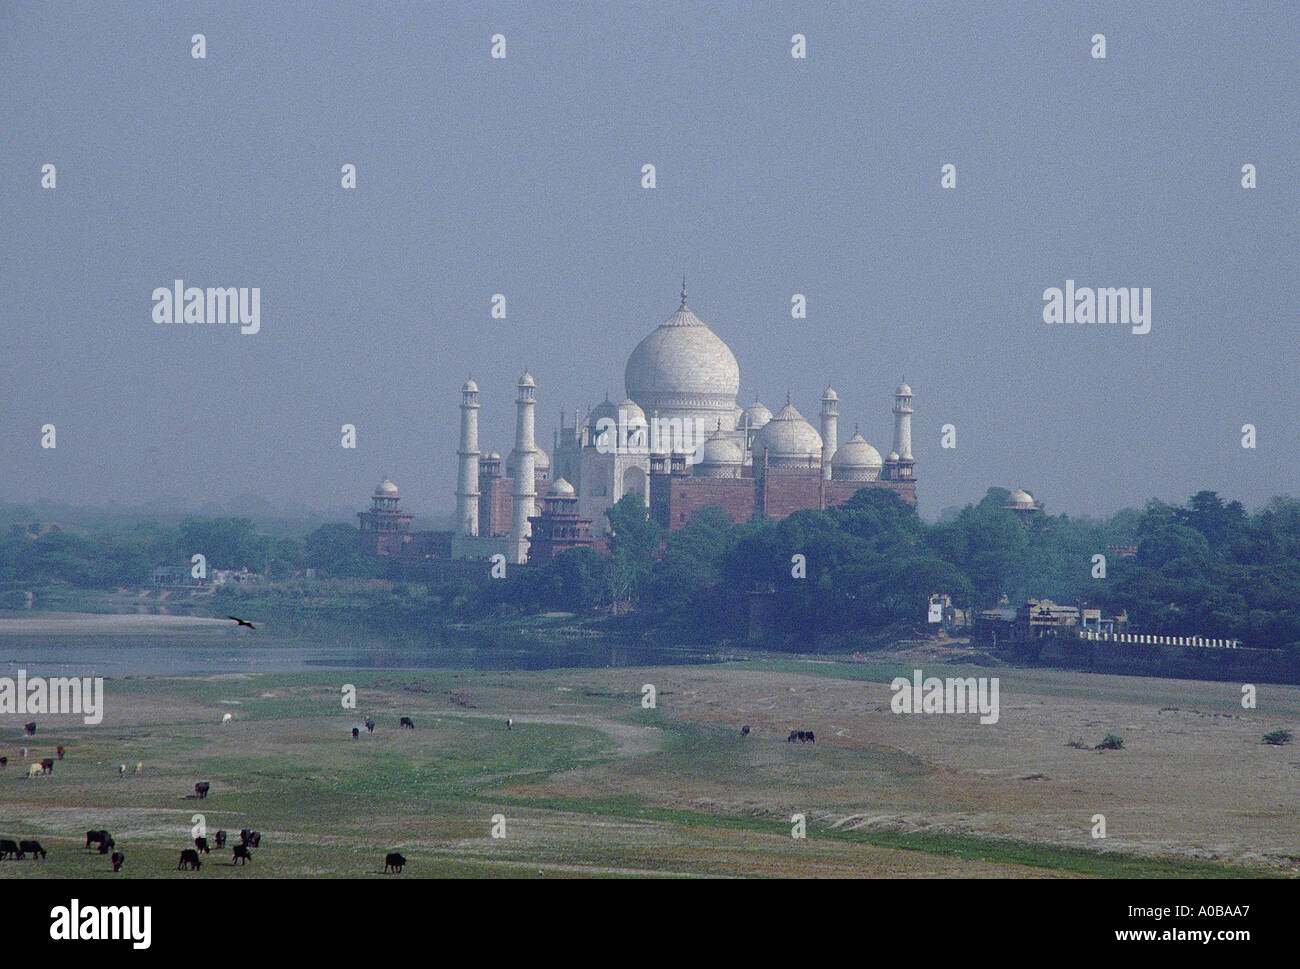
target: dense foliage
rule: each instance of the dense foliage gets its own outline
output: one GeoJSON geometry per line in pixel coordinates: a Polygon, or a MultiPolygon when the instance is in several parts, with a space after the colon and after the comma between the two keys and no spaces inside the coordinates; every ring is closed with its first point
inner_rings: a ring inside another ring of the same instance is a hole
{"type": "MultiPolygon", "coordinates": [[[[1103,521],[1008,511],[1006,490],[994,487],[982,500],[931,526],[891,492],[866,488],[841,507],[733,525],[720,509],[705,509],[681,529],[665,534],[634,495],[610,508],[610,556],[575,548],[543,567],[509,569],[505,580],[487,580],[452,570],[403,577],[423,582],[429,614],[450,619],[556,611],[620,616],[627,622],[698,642],[733,637],[746,628],[755,594],[765,601],[775,633],[791,637],[863,632],[886,634],[923,627],[928,596],[945,592],[959,608],[979,609],[1036,596],[1100,607],[1109,615],[1126,610],[1134,627],[1150,633],[1238,638],[1253,646],[1300,645],[1300,501],[1276,497],[1255,515],[1211,492],[1200,492],[1180,507],[1152,500],[1143,511],[1124,510],[1103,521]],[[1106,578],[1094,578],[1096,555],[1106,555],[1106,578]]],[[[324,578],[399,577],[403,571],[359,554],[357,528],[347,524],[325,524],[299,539],[260,534],[248,518],[187,518],[174,527],[147,522],[97,531],[51,533],[35,539],[15,532],[0,536],[0,590],[29,589],[50,582],[105,589],[144,585],[159,564],[187,565],[195,550],[205,553],[209,569],[246,568],[275,580],[313,568],[324,578]]]]}

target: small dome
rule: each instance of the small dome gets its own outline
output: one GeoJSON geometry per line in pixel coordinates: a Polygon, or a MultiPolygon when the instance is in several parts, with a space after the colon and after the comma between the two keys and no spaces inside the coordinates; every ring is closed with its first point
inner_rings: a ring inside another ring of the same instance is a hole
{"type": "Polygon", "coordinates": [[[562,477],[555,480],[550,487],[548,494],[551,496],[572,496],[576,493],[574,487],[562,477]]]}
{"type": "Polygon", "coordinates": [[[877,480],[883,463],[878,451],[862,438],[860,434],[855,432],[854,436],[838,447],[831,460],[832,479],[852,481],[877,480]]]}
{"type": "Polygon", "coordinates": [[[747,427],[751,430],[758,430],[769,422],[773,416],[770,410],[756,399],[753,404],[743,410],[741,416],[737,422],[737,427],[747,427]]]}
{"type": "Polygon", "coordinates": [[[739,466],[743,460],[743,456],[739,447],[732,441],[727,433],[719,429],[701,445],[697,464],[704,466],[739,466]]]}
{"type": "Polygon", "coordinates": [[[462,388],[462,392],[468,393],[471,392],[478,392],[479,389],[476,383],[471,378],[465,382],[462,388]]]}
{"type": "Polygon", "coordinates": [[[399,494],[399,489],[389,478],[385,477],[375,489],[374,495],[378,497],[397,497],[399,494]]]}
{"type": "Polygon", "coordinates": [[[535,387],[535,382],[531,374],[526,371],[518,380],[517,386],[522,387],[535,387]]]}
{"type": "Polygon", "coordinates": [[[546,470],[550,469],[550,457],[542,448],[534,447],[534,472],[546,470]]]}
{"type": "Polygon", "coordinates": [[[896,396],[913,396],[913,393],[909,385],[904,380],[899,386],[896,391],[896,396]]]}
{"type": "Polygon", "coordinates": [[[898,463],[900,460],[900,456],[897,451],[891,450],[888,455],[887,460],[892,463],[898,463]]]}
{"type": "Polygon", "coordinates": [[[495,451],[490,451],[487,457],[488,460],[498,462],[502,459],[500,453],[495,451]]]}
{"type": "Polygon", "coordinates": [[[858,432],[837,449],[832,458],[832,469],[837,470],[844,468],[850,468],[881,467],[883,463],[878,451],[865,440],[858,432]]]}
{"type": "Polygon", "coordinates": [[[646,416],[642,408],[628,397],[619,406],[619,416],[627,427],[642,426],[648,426],[646,416]]]}
{"type": "Polygon", "coordinates": [[[587,423],[589,434],[594,438],[599,432],[598,424],[602,421],[607,419],[617,424],[619,418],[618,407],[606,398],[603,402],[590,410],[587,417],[587,423]]]}
{"type": "Polygon", "coordinates": [[[820,457],[823,444],[820,434],[808,423],[790,402],[766,424],[755,437],[753,448],[755,455],[761,455],[765,449],[770,460],[806,459],[813,456],[820,457]]]}
{"type": "Polygon", "coordinates": [[[824,392],[822,400],[824,401],[829,400],[838,401],[838,395],[832,387],[828,386],[824,392]]]}
{"type": "Polygon", "coordinates": [[[1017,489],[1011,493],[1005,507],[1015,509],[1032,510],[1037,508],[1035,500],[1031,494],[1023,489],[1017,489]]]}

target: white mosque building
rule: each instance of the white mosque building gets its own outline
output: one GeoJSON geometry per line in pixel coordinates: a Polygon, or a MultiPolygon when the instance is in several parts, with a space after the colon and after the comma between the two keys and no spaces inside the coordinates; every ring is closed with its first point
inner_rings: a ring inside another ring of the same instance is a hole
{"type": "Polygon", "coordinates": [[[571,508],[576,496],[577,515],[597,537],[609,531],[605,511],[629,492],[641,496],[658,522],[668,529],[683,527],[696,510],[719,505],[735,522],[758,516],[782,518],[796,510],[840,505],[863,487],[889,488],[910,504],[915,504],[915,476],[910,437],[913,391],[904,381],[894,393],[893,447],[885,458],[857,432],[838,445],[839,396],[828,386],[821,396],[817,429],[801,415],[789,398],[776,414],[757,400],[745,408],[739,404],[740,368],[730,348],[688,308],[684,283],[679,308],[634,348],[625,367],[625,398],[618,403],[607,399],[567,423],[564,411],[553,437],[553,458],[535,444],[536,380],[527,372],[517,382],[515,443],[503,470],[499,451],[481,451],[478,436],[479,387],[471,379],[462,387],[456,526],[452,541],[453,558],[486,558],[499,553],[512,563],[527,562],[532,523],[549,506],[571,508]],[[549,494],[564,501],[546,502],[549,494]]]}

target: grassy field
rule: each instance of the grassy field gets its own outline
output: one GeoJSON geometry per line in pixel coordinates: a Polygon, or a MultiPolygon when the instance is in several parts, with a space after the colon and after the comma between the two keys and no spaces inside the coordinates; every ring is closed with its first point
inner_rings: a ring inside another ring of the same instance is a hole
{"type": "Polygon", "coordinates": [[[783,659],[715,667],[547,671],[538,673],[376,672],[119,679],[108,681],[105,722],[92,728],[71,717],[43,717],[37,738],[22,740],[19,716],[0,721],[0,752],[11,760],[0,774],[0,837],[41,840],[48,859],[0,862],[0,877],[112,876],[108,859],[82,849],[87,828],[108,828],[127,857],[125,873],[139,878],[382,877],[383,855],[398,849],[410,862],[404,877],[581,876],[1217,877],[1300,873],[1300,821],[1293,803],[1300,780],[1300,748],[1261,745],[1263,732],[1300,725],[1300,689],[1262,686],[1258,710],[1243,710],[1234,685],[1102,676],[1050,670],[940,666],[936,656],[913,654],[861,665],[783,659]],[[921,665],[935,675],[999,675],[1002,718],[982,727],[975,717],[894,715],[886,680],[921,665]],[[228,850],[211,854],[197,875],[174,870],[198,813],[209,831],[254,828],[264,836],[251,864],[235,869],[228,850]],[[40,759],[62,742],[69,752],[51,776],[29,779],[17,751],[22,742],[40,759]],[[1075,736],[1093,744],[1112,731],[1125,736],[1125,749],[1105,752],[1065,746],[1075,736]],[[358,687],[358,710],[343,710],[339,690],[346,681],[358,687]],[[785,743],[792,727],[815,729],[816,745],[785,743]],[[374,734],[349,735],[365,712],[379,721],[374,734]],[[640,706],[644,683],[657,686],[656,709],[640,706]],[[191,794],[196,780],[211,781],[211,794],[201,802],[191,794]],[[795,813],[806,817],[807,837],[790,836],[795,813]],[[1097,813],[1106,815],[1107,838],[1090,835],[1097,813]],[[504,816],[505,838],[491,837],[496,815],[504,816]],[[413,717],[416,730],[397,729],[403,715],[413,717]]]}

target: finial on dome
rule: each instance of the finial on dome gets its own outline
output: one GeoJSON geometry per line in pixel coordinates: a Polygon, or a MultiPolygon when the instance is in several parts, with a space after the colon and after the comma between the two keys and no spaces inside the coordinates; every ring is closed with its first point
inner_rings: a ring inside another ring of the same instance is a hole
{"type": "Polygon", "coordinates": [[[687,305],[686,280],[685,274],[684,273],[682,278],[681,301],[680,309],[685,309],[687,305]]]}
{"type": "Polygon", "coordinates": [[[791,405],[792,403],[791,394],[788,390],[787,393],[787,405],[791,405]]]}

